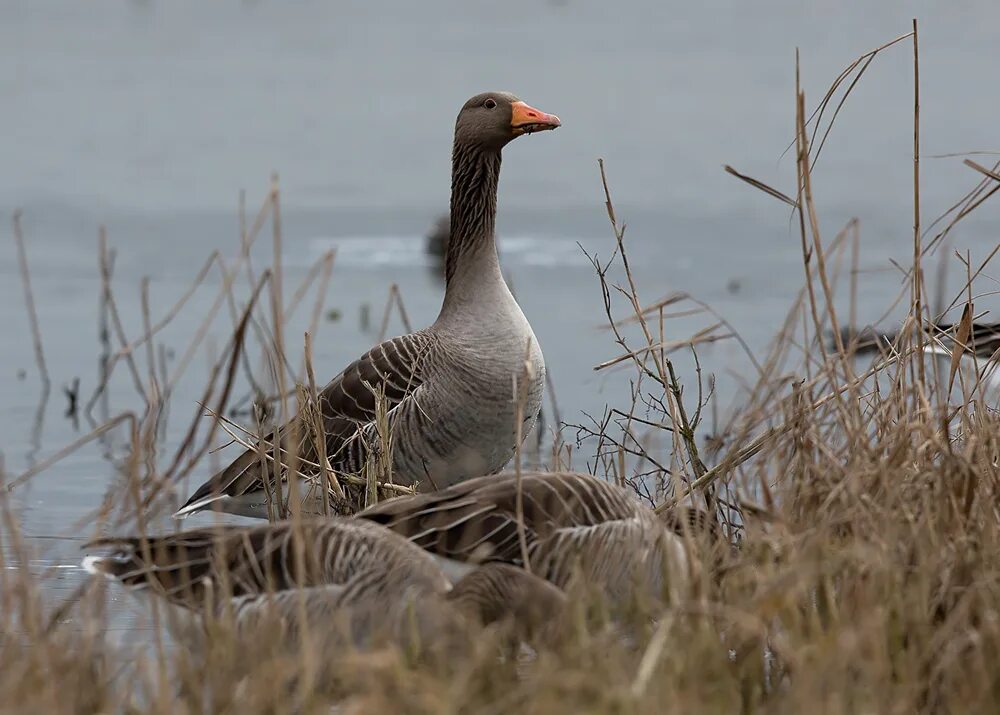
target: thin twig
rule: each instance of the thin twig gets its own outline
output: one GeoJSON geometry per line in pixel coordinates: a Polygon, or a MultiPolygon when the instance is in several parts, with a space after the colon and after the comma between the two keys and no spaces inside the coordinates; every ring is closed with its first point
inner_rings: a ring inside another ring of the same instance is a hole
{"type": "MultiPolygon", "coordinates": [[[[922,252],[921,243],[920,192],[920,135],[919,52],[917,20],[913,18],[912,23],[913,64],[914,76],[913,145],[913,267],[912,282],[913,292],[912,297],[913,313],[916,326],[916,339],[922,343],[924,334],[923,325],[923,277],[921,261],[922,252]]],[[[918,373],[921,387],[926,387],[925,360],[917,360],[918,373]]]]}
{"type": "Polygon", "coordinates": [[[740,173],[728,164],[723,167],[726,172],[752,186],[796,209],[798,208],[798,203],[793,199],[782,192],[762,182],[747,175],[740,173]]]}
{"type": "Polygon", "coordinates": [[[43,394],[47,396],[50,389],[50,380],[44,353],[40,328],[32,288],[29,268],[21,226],[21,209],[16,209],[13,215],[13,231],[17,252],[26,308],[28,315],[32,336],[36,362],[43,388],[43,394]]]}
{"type": "MultiPolygon", "coordinates": [[[[654,362],[659,373],[658,378],[662,385],[668,388],[673,398],[672,403],[676,409],[680,424],[678,429],[686,449],[691,466],[696,478],[705,473],[706,468],[699,456],[696,440],[682,400],[682,391],[671,361],[665,357],[658,361],[653,350],[654,362]]],[[[642,309],[635,283],[624,247],[624,239],[625,225],[619,227],[611,198],[606,176],[603,159],[598,160],[605,199],[606,208],[616,240],[617,250],[621,258],[630,290],[628,295],[636,316],[642,316],[642,309]]],[[[639,323],[648,346],[654,345],[655,341],[643,315],[639,323]]],[[[634,360],[637,365],[642,365],[637,356],[634,360]]]]}
{"type": "Polygon", "coordinates": [[[135,415],[131,412],[124,412],[99,426],[86,435],[81,437],[21,474],[7,485],[8,490],[13,490],[36,475],[52,466],[84,445],[113,429],[125,421],[137,422],[135,415]]]}
{"type": "Polygon", "coordinates": [[[963,163],[973,169],[998,182],[1000,182],[1000,174],[981,165],[974,161],[966,158],[963,163]]]}
{"type": "Polygon", "coordinates": [[[531,570],[524,518],[521,447],[523,436],[524,411],[526,402],[529,383],[534,377],[534,367],[531,361],[532,340],[529,336],[526,344],[525,355],[521,372],[512,376],[513,382],[513,398],[515,402],[515,456],[516,494],[515,509],[519,544],[524,569],[530,574],[531,570]]]}

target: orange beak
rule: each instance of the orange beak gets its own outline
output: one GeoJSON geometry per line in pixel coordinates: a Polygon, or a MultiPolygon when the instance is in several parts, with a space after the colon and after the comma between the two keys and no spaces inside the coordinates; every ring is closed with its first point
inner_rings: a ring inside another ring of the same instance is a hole
{"type": "Polygon", "coordinates": [[[561,122],[557,116],[543,112],[532,107],[521,101],[512,103],[512,113],[511,126],[514,134],[518,135],[553,129],[560,126],[561,122]]]}

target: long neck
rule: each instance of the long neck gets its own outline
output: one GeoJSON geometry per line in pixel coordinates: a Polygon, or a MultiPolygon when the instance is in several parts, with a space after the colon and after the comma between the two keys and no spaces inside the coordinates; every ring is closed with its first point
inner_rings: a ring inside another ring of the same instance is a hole
{"type": "Polygon", "coordinates": [[[500,151],[485,151],[478,147],[459,143],[456,139],[453,151],[452,182],[450,213],[450,234],[446,260],[446,294],[455,281],[456,277],[478,266],[484,261],[497,264],[495,240],[495,224],[497,205],[497,191],[501,160],[500,151]]]}

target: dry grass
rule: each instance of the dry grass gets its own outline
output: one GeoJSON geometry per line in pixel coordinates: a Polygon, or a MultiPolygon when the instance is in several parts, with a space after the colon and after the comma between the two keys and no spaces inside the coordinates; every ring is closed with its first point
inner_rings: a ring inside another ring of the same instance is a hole
{"type": "MultiPolygon", "coordinates": [[[[807,118],[801,92],[795,105],[797,188],[784,193],[732,170],[733,174],[792,207],[801,235],[804,287],[750,384],[740,408],[708,435],[712,380],[676,374],[670,351],[688,349],[734,329],[721,318],[687,342],[668,339],[666,308],[690,299],[680,296],[646,305],[628,269],[625,230],[607,201],[615,240],[614,265],[595,260],[613,335],[623,355],[614,368],[635,370],[630,410],[611,411],[580,431],[594,472],[635,488],[640,498],[662,507],[690,499],[714,512],[733,546],[703,583],[665,613],[636,613],[630,639],[608,625],[602,609],[585,598],[576,603],[571,637],[529,659],[500,656],[498,636],[491,632],[469,639],[459,657],[401,649],[352,652],[315,640],[294,654],[265,640],[247,646],[224,622],[210,623],[199,648],[176,646],[185,629],[168,610],[151,609],[152,642],[128,649],[110,639],[105,588],[92,584],[53,609],[41,598],[47,582],[22,567],[31,557],[11,509],[3,508],[4,563],[0,575],[0,710],[11,712],[329,712],[358,713],[589,713],[737,712],[814,713],[1000,712],[1000,519],[1000,417],[977,373],[960,367],[960,352],[975,353],[968,340],[975,280],[984,270],[968,266],[969,282],[951,305],[967,305],[947,369],[921,355],[934,338],[917,327],[933,324],[921,263],[927,254],[916,195],[913,261],[901,287],[911,306],[896,345],[863,370],[842,338],[835,294],[857,226],[851,224],[831,240],[823,240],[810,185],[815,159],[830,132],[822,111],[835,103],[836,111],[881,48],[852,64],[823,100],[822,110],[807,118]]],[[[280,264],[257,273],[247,250],[271,214],[276,257],[281,254],[276,188],[244,235],[242,253],[232,265],[213,254],[196,283],[216,264],[224,279],[214,311],[228,304],[234,336],[214,367],[202,401],[212,415],[225,415],[239,372],[260,396],[266,383],[280,386],[269,413],[286,416],[316,393],[311,371],[291,369],[279,327],[307,292],[304,286],[286,308],[280,297],[280,264]],[[249,347],[255,339],[263,349],[266,381],[250,369],[249,347]],[[271,291],[269,311],[257,305],[258,293],[271,291]],[[241,301],[232,288],[240,276],[248,285],[241,301]]],[[[205,456],[225,425],[198,412],[179,451],[169,458],[153,454],[157,417],[179,375],[163,376],[150,349],[144,371],[137,350],[182,307],[186,296],[140,339],[128,342],[114,310],[114,297],[106,280],[105,297],[118,346],[109,350],[108,374],[123,361],[148,407],[144,415],[112,418],[130,427],[131,455],[122,466],[120,488],[95,522],[143,530],[147,514],[169,501],[169,488],[205,456]]],[[[982,184],[946,215],[948,232],[976,206],[989,187],[982,184]]],[[[337,475],[324,473],[324,490],[341,490],[337,475]]],[[[330,275],[332,255],[308,279],[330,275]]],[[[993,170],[976,167],[984,182],[996,181],[993,170]]],[[[206,332],[200,328],[186,354],[192,354],[206,332]]],[[[553,467],[569,453],[556,444],[553,467]]]]}

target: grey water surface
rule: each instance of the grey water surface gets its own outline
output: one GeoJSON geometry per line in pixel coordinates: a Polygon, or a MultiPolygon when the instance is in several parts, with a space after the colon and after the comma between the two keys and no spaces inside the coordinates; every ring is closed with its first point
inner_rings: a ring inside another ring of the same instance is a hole
{"type": "MultiPolygon", "coordinates": [[[[338,250],[327,302],[340,319],[324,322],[314,344],[317,378],[325,381],[374,342],[389,284],[398,283],[411,322],[420,327],[434,320],[443,290],[436,265],[423,252],[423,235],[447,206],[453,118],[466,97],[485,89],[508,89],[564,120],[561,130],[516,141],[505,152],[498,223],[504,267],[546,353],[563,421],[574,423],[628,399],[628,372],[591,369],[620,352],[604,330],[600,289],[584,250],[607,258],[614,248],[596,161],[603,157],[644,302],[683,290],[714,306],[758,353],[766,347],[803,282],[799,237],[787,207],[723,173],[725,164],[793,193],[794,156],[783,153],[793,137],[796,47],[808,105],[814,107],[837,74],[857,56],[921,24],[922,202],[925,222],[944,211],[979,180],[950,153],[1000,149],[996,84],[1000,6],[987,0],[850,2],[781,0],[692,2],[653,0],[510,0],[504,3],[275,1],[3,0],[0,6],[0,425],[4,471],[13,477],[91,429],[65,418],[62,387],[78,377],[86,399],[98,379],[98,228],[103,224],[116,254],[114,286],[130,338],[142,334],[139,281],[148,275],[154,319],[182,294],[212,249],[231,259],[239,252],[238,195],[244,188],[252,212],[267,193],[271,172],[280,173],[286,293],[329,248],[338,250]],[[39,385],[10,225],[19,207],[53,392],[39,414],[39,385]],[[369,305],[374,324],[363,330],[358,316],[369,305]]],[[[861,221],[860,317],[878,319],[902,284],[891,262],[912,259],[912,47],[907,41],[877,57],[843,109],[816,169],[814,188],[827,241],[853,216],[861,221]]],[[[55,565],[50,587],[58,595],[79,584],[78,546],[89,531],[76,522],[97,505],[114,476],[108,453],[121,455],[122,438],[85,446],[11,495],[35,555],[26,567],[39,572],[55,565]]],[[[221,350],[228,336],[225,312],[172,397],[162,454],[169,455],[183,436],[208,373],[207,349],[221,350]]],[[[703,369],[718,376],[720,412],[739,402],[739,384],[753,378],[752,366],[735,340],[702,347],[703,369]]],[[[998,244],[998,207],[987,204],[954,234],[952,247],[981,261],[998,244]]],[[[216,272],[161,337],[164,345],[183,350],[220,287],[216,272]]],[[[111,414],[142,405],[121,367],[107,399],[111,414]]],[[[669,322],[669,338],[685,337],[715,320],[703,314],[669,322]]],[[[181,492],[194,487],[231,451],[202,463],[181,492]]],[[[269,226],[254,254],[260,266],[270,260],[269,226]]],[[[304,320],[297,321],[287,339],[299,355],[304,320]]],[[[962,268],[952,259],[949,287],[954,291],[962,268]]],[[[690,361],[682,360],[686,384],[692,391],[690,361]]]]}

